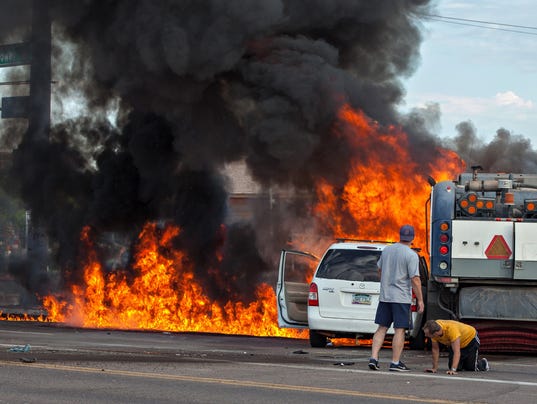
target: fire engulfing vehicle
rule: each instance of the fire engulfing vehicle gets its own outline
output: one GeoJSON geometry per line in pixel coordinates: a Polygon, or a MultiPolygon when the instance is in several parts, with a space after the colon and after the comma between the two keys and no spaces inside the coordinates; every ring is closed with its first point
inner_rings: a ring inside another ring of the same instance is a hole
{"type": "MultiPolygon", "coordinates": [[[[380,292],[380,276],[377,263],[382,251],[388,242],[353,240],[339,240],[328,248],[320,261],[314,255],[304,252],[289,250],[282,250],[280,259],[278,280],[276,294],[278,313],[278,325],[283,328],[308,328],[311,347],[325,347],[329,338],[371,338],[377,327],[374,320],[380,292]],[[305,281],[312,272],[315,267],[311,283],[305,281]]],[[[411,315],[414,328],[408,332],[411,348],[424,348],[424,339],[421,327],[424,316],[417,312],[417,307],[413,303],[411,315]]],[[[426,296],[426,287],[428,279],[427,261],[420,255],[420,273],[423,295],[426,296]]],[[[393,327],[387,333],[393,335],[393,327]]]]}
{"type": "Polygon", "coordinates": [[[474,325],[480,334],[482,351],[537,351],[537,174],[480,173],[481,167],[475,166],[472,173],[460,174],[457,180],[440,182],[433,185],[430,202],[430,256],[431,272],[426,309],[428,318],[456,319],[474,325]]]}

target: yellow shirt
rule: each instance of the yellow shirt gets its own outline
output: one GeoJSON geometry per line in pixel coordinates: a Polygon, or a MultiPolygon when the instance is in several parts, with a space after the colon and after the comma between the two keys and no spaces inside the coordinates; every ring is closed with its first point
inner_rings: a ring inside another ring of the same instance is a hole
{"type": "Polygon", "coordinates": [[[451,320],[435,320],[441,327],[443,331],[443,336],[433,337],[432,340],[438,342],[447,346],[451,346],[451,343],[460,337],[460,347],[463,348],[467,346],[475,337],[477,332],[475,328],[471,326],[457,321],[451,320]]]}

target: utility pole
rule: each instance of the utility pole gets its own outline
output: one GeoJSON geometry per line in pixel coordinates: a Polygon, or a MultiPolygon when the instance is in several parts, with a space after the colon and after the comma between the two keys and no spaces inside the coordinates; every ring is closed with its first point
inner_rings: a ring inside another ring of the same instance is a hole
{"type": "Polygon", "coordinates": [[[32,0],[32,29],[31,38],[32,56],[30,77],[29,120],[27,136],[32,140],[39,140],[48,141],[50,129],[51,97],[51,24],[49,6],[49,0],[32,0]]]}
{"type": "MultiPolygon", "coordinates": [[[[32,0],[32,14],[30,84],[28,107],[28,128],[23,141],[31,145],[42,142],[49,142],[51,122],[51,23],[49,5],[49,0],[32,0]]],[[[28,211],[27,216],[29,224],[27,248],[27,256],[34,267],[31,272],[47,270],[48,241],[45,233],[40,224],[33,221],[28,211]]],[[[39,159],[42,157],[36,154],[35,159],[39,159]]]]}

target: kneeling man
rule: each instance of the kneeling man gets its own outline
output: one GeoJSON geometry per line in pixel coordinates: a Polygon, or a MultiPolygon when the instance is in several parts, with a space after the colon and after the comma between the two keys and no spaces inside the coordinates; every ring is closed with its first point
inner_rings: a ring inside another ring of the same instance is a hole
{"type": "Polygon", "coordinates": [[[448,371],[446,373],[452,375],[461,370],[478,371],[488,371],[490,367],[486,358],[478,359],[478,354],[480,343],[477,330],[470,325],[452,320],[428,320],[423,327],[424,335],[431,339],[432,347],[432,368],[425,371],[429,372],[436,373],[438,369],[439,351],[439,344],[446,345],[449,349],[448,371]]]}

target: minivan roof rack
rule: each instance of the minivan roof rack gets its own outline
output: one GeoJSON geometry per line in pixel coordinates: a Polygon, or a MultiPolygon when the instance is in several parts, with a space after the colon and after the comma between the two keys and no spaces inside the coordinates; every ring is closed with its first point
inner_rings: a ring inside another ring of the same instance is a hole
{"type": "MultiPolygon", "coordinates": [[[[361,239],[343,238],[336,238],[336,242],[358,242],[377,243],[394,244],[395,242],[396,241],[378,240],[361,239]]],[[[421,248],[417,247],[413,247],[411,246],[412,249],[419,253],[421,252],[421,248]]]]}
{"type": "Polygon", "coordinates": [[[394,242],[395,241],[379,240],[360,239],[344,238],[336,238],[336,241],[339,242],[359,242],[376,243],[380,243],[393,244],[394,242]]]}

